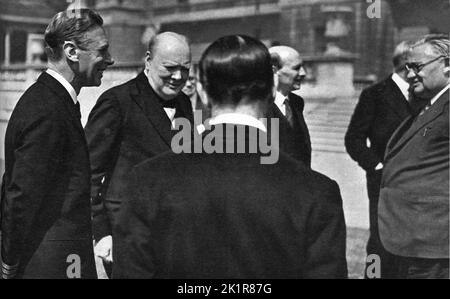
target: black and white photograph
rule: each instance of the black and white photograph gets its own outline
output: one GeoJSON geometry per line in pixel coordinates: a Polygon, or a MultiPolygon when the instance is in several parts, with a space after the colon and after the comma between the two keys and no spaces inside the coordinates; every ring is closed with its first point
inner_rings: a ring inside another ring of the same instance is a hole
{"type": "Polygon", "coordinates": [[[449,279],[449,202],[450,0],[0,0],[0,173],[2,177],[0,208],[1,279],[165,279],[171,285],[169,295],[274,295],[281,290],[280,279],[294,285],[293,279],[449,279]]]}

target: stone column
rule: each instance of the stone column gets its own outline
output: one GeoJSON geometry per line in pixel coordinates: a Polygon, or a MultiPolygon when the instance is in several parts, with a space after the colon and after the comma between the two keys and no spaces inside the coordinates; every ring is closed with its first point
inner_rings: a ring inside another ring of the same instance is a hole
{"type": "Polygon", "coordinates": [[[136,0],[132,1],[126,0],[100,0],[96,2],[95,10],[101,15],[104,20],[104,26],[108,34],[110,42],[110,51],[116,63],[132,63],[142,61],[145,54],[146,46],[142,42],[142,37],[147,27],[151,25],[151,19],[147,17],[149,8],[148,1],[144,0],[136,0]]]}
{"type": "Polygon", "coordinates": [[[10,34],[11,34],[9,30],[7,29],[6,28],[5,37],[5,57],[4,64],[5,66],[9,66],[10,64],[10,34]]]}

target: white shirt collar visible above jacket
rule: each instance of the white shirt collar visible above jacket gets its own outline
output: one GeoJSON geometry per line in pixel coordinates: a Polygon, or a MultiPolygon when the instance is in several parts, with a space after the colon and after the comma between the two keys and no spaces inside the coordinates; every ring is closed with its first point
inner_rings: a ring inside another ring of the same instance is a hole
{"type": "Polygon", "coordinates": [[[281,93],[278,91],[276,91],[275,99],[274,101],[277,106],[284,116],[286,116],[286,105],[285,101],[287,97],[288,96],[285,96],[281,93]]]}
{"type": "Polygon", "coordinates": [[[77,95],[75,90],[73,87],[62,75],[55,71],[50,69],[47,69],[46,73],[48,74],[57,80],[67,91],[75,104],[77,104],[77,95]]]}
{"type": "Polygon", "coordinates": [[[393,73],[391,77],[394,82],[398,87],[403,95],[408,102],[409,99],[409,83],[407,82],[396,73],[393,73]]]}
{"type": "Polygon", "coordinates": [[[437,100],[438,99],[450,88],[450,84],[449,84],[445,87],[437,94],[430,100],[430,106],[434,104],[437,100]]]}
{"type": "Polygon", "coordinates": [[[267,130],[265,126],[261,121],[254,117],[246,114],[238,113],[225,113],[217,116],[211,119],[209,122],[210,125],[225,124],[232,124],[248,126],[254,127],[259,129],[263,131],[263,132],[267,132],[267,130]]]}

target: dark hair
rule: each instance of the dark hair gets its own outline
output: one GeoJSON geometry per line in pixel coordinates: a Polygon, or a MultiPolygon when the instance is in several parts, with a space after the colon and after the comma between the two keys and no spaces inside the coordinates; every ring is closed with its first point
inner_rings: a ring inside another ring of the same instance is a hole
{"type": "Polygon", "coordinates": [[[45,31],[45,40],[47,47],[47,53],[50,59],[56,60],[61,58],[61,48],[65,41],[73,41],[76,45],[82,49],[86,49],[87,45],[89,44],[89,40],[86,38],[85,33],[95,28],[103,25],[103,19],[98,13],[86,8],[63,11],[55,15],[50,22],[45,31]]]}
{"type": "Polygon", "coordinates": [[[221,37],[211,44],[202,55],[199,65],[199,78],[206,92],[209,96],[213,104],[224,105],[237,105],[243,99],[250,102],[261,101],[265,101],[273,96],[273,73],[271,63],[271,58],[268,50],[263,43],[251,37],[239,35],[221,37]]]}

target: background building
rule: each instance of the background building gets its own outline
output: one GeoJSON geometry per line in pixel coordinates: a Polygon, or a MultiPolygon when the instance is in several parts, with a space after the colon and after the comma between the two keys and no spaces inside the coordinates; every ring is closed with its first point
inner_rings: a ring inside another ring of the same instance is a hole
{"type": "MultiPolygon", "coordinates": [[[[450,26],[450,1],[446,0],[181,0],[0,0],[0,172],[3,173],[4,146],[3,142],[8,120],[19,97],[30,86],[45,67],[43,33],[52,16],[58,11],[86,7],[94,8],[102,15],[111,45],[111,53],[117,63],[105,72],[101,88],[84,88],[80,95],[82,110],[82,123],[86,122],[89,113],[99,95],[106,89],[130,79],[142,69],[146,46],[151,37],[162,31],[173,31],[184,34],[190,39],[195,64],[209,43],[221,36],[232,34],[247,34],[261,39],[266,45],[285,44],[298,49],[304,57],[308,72],[307,82],[299,92],[306,100],[305,117],[311,132],[313,152],[312,167],[326,174],[339,183],[344,201],[344,207],[348,227],[368,228],[368,205],[363,171],[346,155],[344,147],[344,135],[361,89],[376,80],[381,79],[392,72],[391,54],[398,41],[415,39],[424,34],[440,32],[448,33],[450,26]]],[[[363,251],[365,241],[358,244],[363,251]]]]}

